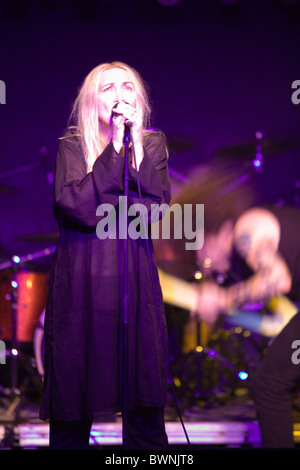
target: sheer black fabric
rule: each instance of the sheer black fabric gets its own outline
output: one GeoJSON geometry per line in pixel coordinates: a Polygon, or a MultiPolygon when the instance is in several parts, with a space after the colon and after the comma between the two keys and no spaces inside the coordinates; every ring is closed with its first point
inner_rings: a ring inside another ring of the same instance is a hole
{"type": "MultiPolygon", "coordinates": [[[[53,263],[45,322],[45,373],[44,394],[40,415],[43,420],[50,416],[62,421],[93,419],[98,413],[103,414],[119,411],[122,391],[120,385],[120,327],[123,297],[123,240],[116,238],[99,239],[95,231],[101,217],[95,215],[99,204],[110,204],[116,208],[118,226],[118,197],[123,195],[124,158],[115,152],[111,142],[94,163],[93,171],[87,174],[79,138],[74,136],[61,140],[57,160],[55,176],[55,214],[60,227],[60,235],[53,263]]],[[[167,381],[166,357],[163,350],[162,337],[167,341],[167,337],[162,297],[152,244],[149,239],[152,272],[154,276],[154,286],[158,303],[158,313],[155,305],[149,271],[145,240],[139,238],[135,240],[128,237],[129,263],[128,273],[129,281],[129,409],[138,406],[164,406],[167,381]]],[[[139,170],[139,177],[144,204],[149,208],[153,204],[169,203],[170,195],[165,138],[161,133],[153,132],[144,137],[144,157],[139,170]]],[[[135,170],[130,165],[129,204],[138,202],[135,170]]]]}

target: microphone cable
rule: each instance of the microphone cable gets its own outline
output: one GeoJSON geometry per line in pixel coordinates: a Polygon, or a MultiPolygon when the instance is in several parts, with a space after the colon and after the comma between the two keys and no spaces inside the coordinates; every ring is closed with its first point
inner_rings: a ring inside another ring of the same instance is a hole
{"type": "MultiPolygon", "coordinates": [[[[152,289],[156,310],[157,317],[161,334],[162,342],[167,365],[167,371],[173,397],[175,404],[176,409],[181,425],[185,435],[188,445],[191,446],[188,434],[180,411],[179,406],[174,387],[174,384],[171,372],[169,363],[168,350],[163,333],[163,328],[161,320],[159,313],[158,303],[154,283],[154,279],[152,267],[151,262],[150,250],[149,246],[148,233],[145,220],[143,211],[141,209],[140,213],[141,212],[145,237],[146,250],[152,289]]],[[[142,205],[142,197],[136,161],[136,156],[134,144],[133,140],[131,137],[132,150],[137,182],[138,195],[141,207],[142,205]]],[[[130,130],[131,134],[131,126],[128,126],[130,130]]]]}

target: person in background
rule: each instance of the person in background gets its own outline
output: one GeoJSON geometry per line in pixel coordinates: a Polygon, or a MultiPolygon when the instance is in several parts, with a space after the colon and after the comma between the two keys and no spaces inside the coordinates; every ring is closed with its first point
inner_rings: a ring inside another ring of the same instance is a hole
{"type": "Polygon", "coordinates": [[[216,162],[200,169],[189,184],[185,185],[172,202],[182,204],[204,204],[204,246],[197,251],[185,252],[184,247],[184,240],[171,240],[168,244],[169,257],[180,261],[185,260],[185,279],[191,281],[195,271],[202,273],[204,279],[193,291],[197,297],[193,314],[208,323],[213,324],[221,314],[231,312],[247,303],[256,302],[277,303],[282,297],[294,302],[281,302],[288,311],[281,313],[290,319],[287,324],[273,341],[252,381],[252,393],[260,425],[263,445],[272,448],[280,448],[293,447],[293,421],[292,404],[290,392],[300,381],[300,367],[292,361],[292,343],[300,338],[300,314],[297,306],[300,301],[300,210],[296,207],[280,207],[262,204],[257,190],[249,172],[232,164],[216,162]]]}

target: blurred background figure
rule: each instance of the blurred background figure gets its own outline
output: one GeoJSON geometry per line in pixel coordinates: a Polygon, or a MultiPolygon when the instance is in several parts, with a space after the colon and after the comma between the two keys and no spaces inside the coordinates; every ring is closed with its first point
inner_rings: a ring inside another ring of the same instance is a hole
{"type": "MultiPolygon", "coordinates": [[[[185,239],[165,241],[168,259],[162,261],[160,265],[161,269],[188,281],[195,282],[195,274],[201,281],[198,286],[185,292],[186,305],[190,304],[192,310],[191,315],[209,324],[215,324],[220,314],[235,315],[247,303],[261,302],[277,312],[277,317],[273,323],[274,327],[280,315],[282,322],[274,331],[269,330],[270,336],[279,334],[268,351],[252,383],[252,389],[262,432],[263,444],[268,447],[291,447],[293,443],[293,421],[290,391],[300,378],[299,368],[291,361],[291,344],[300,336],[300,316],[296,305],[300,300],[300,246],[298,238],[300,231],[300,210],[296,207],[265,205],[260,197],[254,174],[238,166],[222,162],[216,162],[206,167],[200,168],[195,176],[179,192],[172,202],[181,204],[192,204],[195,212],[196,204],[204,203],[204,245],[199,251],[185,251],[185,239]]],[[[262,317],[258,325],[256,315],[249,314],[246,323],[264,334],[272,323],[262,317]]],[[[165,287],[168,297],[171,292],[172,277],[167,277],[165,287]]],[[[175,280],[173,292],[179,292],[181,286],[175,280]]],[[[170,295],[167,299],[175,304],[179,297],[170,295]]],[[[162,256],[161,246],[158,250],[158,256],[162,256]]],[[[161,273],[161,280],[165,279],[161,273]]]]}

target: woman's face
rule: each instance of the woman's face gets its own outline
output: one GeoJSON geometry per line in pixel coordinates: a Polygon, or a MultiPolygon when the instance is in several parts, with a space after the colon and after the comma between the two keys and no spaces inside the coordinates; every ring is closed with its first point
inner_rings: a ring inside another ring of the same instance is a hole
{"type": "Polygon", "coordinates": [[[136,93],[134,85],[127,71],[120,68],[112,68],[114,69],[109,69],[103,72],[98,95],[98,113],[99,119],[104,125],[111,126],[112,122],[112,109],[116,103],[124,102],[136,108],[136,93]]]}

